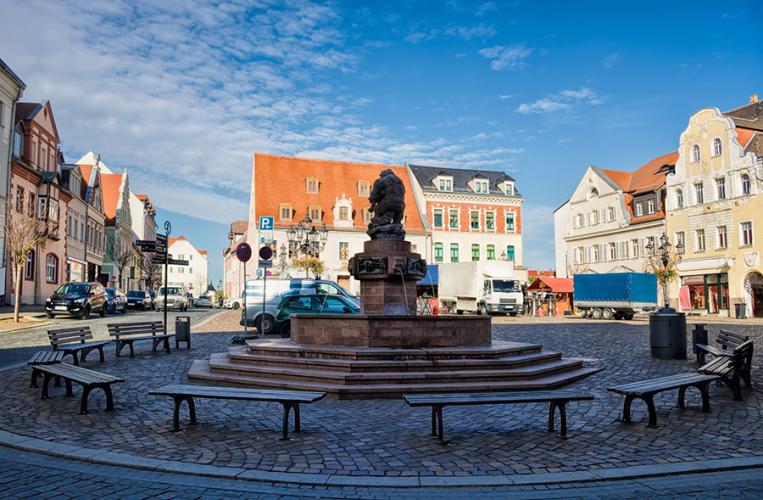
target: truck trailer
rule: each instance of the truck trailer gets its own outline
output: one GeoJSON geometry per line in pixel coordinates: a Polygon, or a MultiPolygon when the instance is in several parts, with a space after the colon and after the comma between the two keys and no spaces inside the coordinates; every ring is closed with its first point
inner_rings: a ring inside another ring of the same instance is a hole
{"type": "Polygon", "coordinates": [[[472,261],[466,262],[439,264],[439,298],[443,309],[460,314],[471,312],[483,315],[502,313],[515,316],[522,311],[523,301],[522,284],[515,278],[514,267],[512,261],[472,261]]]}
{"type": "Polygon", "coordinates": [[[608,273],[606,274],[578,274],[573,277],[574,290],[573,295],[574,306],[581,312],[582,316],[597,319],[622,319],[631,320],[636,313],[655,309],[657,302],[657,284],[655,275],[648,273],[608,273]]]}

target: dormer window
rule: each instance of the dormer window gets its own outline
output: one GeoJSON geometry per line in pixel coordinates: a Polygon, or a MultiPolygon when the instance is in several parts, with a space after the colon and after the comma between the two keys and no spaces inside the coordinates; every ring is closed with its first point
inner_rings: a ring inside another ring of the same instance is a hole
{"type": "Polygon", "coordinates": [[[353,217],[352,199],[347,197],[343,193],[341,198],[337,197],[334,204],[333,211],[333,225],[336,227],[345,227],[349,228],[353,227],[354,222],[353,217]]]}
{"type": "Polygon", "coordinates": [[[345,221],[349,220],[350,216],[349,207],[345,206],[341,206],[340,208],[339,206],[339,220],[345,221]]]}
{"type": "Polygon", "coordinates": [[[439,191],[453,192],[453,177],[439,177],[438,179],[437,186],[439,191]]]}
{"type": "Polygon", "coordinates": [[[292,204],[279,204],[279,219],[282,220],[287,221],[292,219],[292,204]]]}
{"type": "Polygon", "coordinates": [[[482,194],[487,194],[489,191],[489,181],[485,180],[478,179],[474,181],[474,189],[475,193],[482,194]]]}
{"type": "Polygon", "coordinates": [[[511,182],[505,182],[504,185],[504,191],[506,195],[513,196],[515,193],[515,187],[513,183],[511,182]]]}
{"type": "Polygon", "coordinates": [[[321,206],[317,205],[310,205],[308,209],[309,218],[313,221],[317,221],[321,220],[322,216],[321,206]]]}
{"type": "Polygon", "coordinates": [[[307,177],[306,180],[306,192],[309,194],[319,194],[319,182],[317,178],[313,177],[307,177]]]}
{"type": "Polygon", "coordinates": [[[357,184],[358,195],[360,196],[367,197],[369,196],[369,185],[368,181],[358,181],[357,184]]]}

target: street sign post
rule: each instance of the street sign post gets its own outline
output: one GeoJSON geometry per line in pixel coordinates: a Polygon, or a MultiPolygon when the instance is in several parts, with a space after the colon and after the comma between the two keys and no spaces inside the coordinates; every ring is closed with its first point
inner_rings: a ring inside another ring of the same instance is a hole
{"type": "MultiPolygon", "coordinates": [[[[259,256],[259,267],[263,268],[263,291],[262,312],[260,324],[263,331],[261,333],[264,335],[266,316],[266,294],[267,268],[273,267],[271,260],[273,253],[271,246],[262,246],[259,250],[258,254],[259,256]]],[[[261,223],[263,218],[261,217],[261,223]]]]}
{"type": "Polygon", "coordinates": [[[163,256],[164,270],[164,291],[163,312],[164,334],[167,335],[167,307],[168,285],[168,262],[169,258],[167,244],[168,237],[171,233],[171,224],[168,220],[164,222],[165,235],[156,234],[157,251],[161,248],[163,256]]]}
{"type": "Polygon", "coordinates": [[[262,231],[274,231],[274,216],[259,216],[259,229],[262,231]]]}
{"type": "Polygon", "coordinates": [[[136,246],[138,246],[141,251],[146,252],[156,252],[156,241],[152,240],[136,240],[136,246]]]}
{"type": "Polygon", "coordinates": [[[186,260],[167,258],[166,262],[170,265],[187,266],[188,266],[190,261],[186,260]]]}
{"type": "Polygon", "coordinates": [[[248,334],[247,330],[248,326],[247,307],[246,278],[246,263],[251,259],[252,253],[251,247],[247,242],[242,242],[237,245],[235,252],[237,257],[243,264],[243,278],[244,318],[244,339],[248,338],[248,334]]]}

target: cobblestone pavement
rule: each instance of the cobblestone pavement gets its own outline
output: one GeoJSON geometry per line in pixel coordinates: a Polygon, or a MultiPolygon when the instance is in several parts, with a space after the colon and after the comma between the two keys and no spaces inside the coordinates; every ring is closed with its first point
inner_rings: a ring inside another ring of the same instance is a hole
{"type": "MultiPolygon", "coordinates": [[[[143,343],[134,359],[108,357],[105,364],[89,361],[86,366],[124,377],[128,381],[115,387],[116,412],[103,412],[104,398],[96,391],[91,397],[91,414],[79,416],[76,400],[63,396],[63,389],[53,389],[51,400],[41,401],[39,391],[29,389],[29,371],[23,367],[0,373],[5,399],[0,411],[0,428],[18,434],[107,451],[128,453],[142,457],[274,472],[314,473],[370,477],[515,475],[592,470],[763,455],[762,396],[758,390],[746,391],[744,402],[734,402],[727,387],[712,387],[713,412],[708,414],[697,410],[699,399],[696,394],[688,395],[688,410],[675,409],[675,393],[657,397],[659,428],[645,428],[645,408],[636,402],[632,426],[617,422],[623,399],[605,391],[612,384],[695,369],[694,364],[688,361],[657,361],[650,357],[646,324],[565,321],[554,323],[495,324],[494,335],[498,339],[540,342],[549,350],[561,350],[567,356],[578,356],[606,370],[573,385],[594,392],[596,401],[569,405],[570,439],[563,440],[545,432],[546,407],[540,404],[484,408],[446,408],[445,415],[446,432],[453,441],[445,448],[429,437],[429,416],[426,410],[409,408],[400,400],[341,401],[327,400],[303,407],[303,433],[286,442],[278,441],[281,416],[281,405],[201,400],[196,404],[200,425],[188,427],[184,432],[171,433],[171,401],[146,395],[149,390],[167,383],[181,382],[192,361],[225,350],[233,333],[195,335],[193,351],[175,351],[171,354],[154,353],[143,343]]],[[[760,328],[735,325],[733,329],[751,334],[759,346],[763,340],[760,328]]],[[[760,349],[754,359],[753,380],[760,383],[762,367],[760,349]]],[[[723,325],[709,325],[712,338],[723,325]]]]}
{"type": "MultiPolygon", "coordinates": [[[[75,318],[59,317],[49,320],[48,324],[18,331],[0,332],[0,367],[26,362],[34,352],[42,349],[49,349],[50,345],[47,334],[48,329],[64,328],[76,326],[89,326],[97,339],[108,339],[107,324],[112,323],[143,321],[163,321],[163,313],[154,311],[130,311],[125,314],[108,314],[102,318],[97,314],[93,314],[88,320],[80,320],[75,318]]],[[[193,309],[184,313],[168,311],[168,327],[173,330],[176,315],[191,316],[192,325],[221,312],[220,310],[210,309],[193,309]]]]}
{"type": "Polygon", "coordinates": [[[81,499],[136,498],[307,498],[457,498],[471,497],[486,498],[578,498],[582,499],[599,498],[758,498],[763,487],[763,469],[754,469],[738,472],[721,472],[636,480],[611,481],[595,483],[587,482],[553,485],[476,488],[399,488],[333,487],[233,480],[145,471],[57,459],[0,447],[0,494],[5,498],[76,498],[81,499]]]}

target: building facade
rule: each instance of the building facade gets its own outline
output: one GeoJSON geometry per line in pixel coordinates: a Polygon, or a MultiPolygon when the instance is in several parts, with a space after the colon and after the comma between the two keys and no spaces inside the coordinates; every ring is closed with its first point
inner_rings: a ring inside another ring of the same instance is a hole
{"type": "Polygon", "coordinates": [[[188,266],[168,265],[168,285],[181,285],[185,287],[187,291],[197,298],[206,293],[208,286],[208,254],[206,250],[199,250],[188,240],[183,235],[174,238],[170,237],[168,241],[168,252],[173,259],[188,260],[188,266]]]}
{"type": "Polygon", "coordinates": [[[135,261],[136,251],[133,244],[132,221],[129,199],[129,178],[127,172],[119,174],[109,173],[101,173],[102,190],[104,199],[105,229],[104,264],[100,281],[108,286],[125,289],[129,289],[131,281],[135,279],[135,261]]]}
{"type": "Polygon", "coordinates": [[[228,235],[228,245],[223,252],[223,263],[224,267],[223,282],[223,292],[225,298],[230,298],[241,297],[243,292],[243,265],[236,256],[235,251],[238,244],[247,241],[247,235],[248,221],[244,220],[239,220],[231,223],[228,235]]]}
{"type": "Polygon", "coordinates": [[[426,255],[429,262],[438,263],[489,260],[509,260],[514,262],[520,279],[527,280],[522,241],[522,226],[521,207],[523,200],[516,187],[515,180],[504,172],[411,165],[408,168],[418,206],[424,208],[422,214],[429,237],[426,255]]]}
{"type": "MultiPolygon", "coordinates": [[[[42,304],[65,280],[66,246],[66,216],[71,196],[61,187],[59,165],[62,159],[59,147],[60,139],[50,103],[46,101],[41,103],[17,103],[16,109],[9,190],[10,196],[9,209],[14,211],[13,217],[36,217],[47,236],[46,240],[27,255],[27,260],[22,274],[21,304],[42,304]]],[[[6,290],[12,291],[14,286],[14,273],[9,272],[6,278],[6,290]]],[[[14,298],[11,292],[5,295],[12,302],[14,298]]]]}
{"type": "Polygon", "coordinates": [[[8,265],[5,241],[5,230],[7,222],[7,217],[11,158],[15,120],[15,104],[21,97],[25,88],[24,82],[0,59],[0,299],[5,295],[6,275],[8,271],[8,265]]]}
{"type": "Polygon", "coordinates": [[[583,273],[644,272],[645,260],[650,254],[649,248],[656,248],[660,237],[664,231],[665,208],[664,204],[666,172],[676,163],[678,153],[670,153],[654,159],[631,172],[603,169],[593,166],[589,166],[570,199],[555,212],[555,232],[557,255],[557,275],[563,277],[583,273]]]}
{"type": "Polygon", "coordinates": [[[754,97],[749,105],[724,113],[715,108],[702,109],[690,117],[687,127],[680,136],[679,155],[674,174],[667,177],[668,202],[667,233],[673,242],[682,241],[686,251],[677,265],[679,280],[671,285],[671,303],[682,311],[735,316],[737,303],[747,316],[763,317],[763,265],[761,261],[763,250],[763,105],[754,97]]]}

